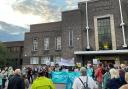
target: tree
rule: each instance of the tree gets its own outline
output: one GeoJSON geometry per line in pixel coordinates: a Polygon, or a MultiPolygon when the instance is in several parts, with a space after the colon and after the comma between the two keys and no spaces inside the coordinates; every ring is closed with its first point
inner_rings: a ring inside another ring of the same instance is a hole
{"type": "Polygon", "coordinates": [[[8,52],[6,47],[3,43],[2,45],[2,42],[0,42],[0,67],[6,64],[8,56],[8,52]]]}

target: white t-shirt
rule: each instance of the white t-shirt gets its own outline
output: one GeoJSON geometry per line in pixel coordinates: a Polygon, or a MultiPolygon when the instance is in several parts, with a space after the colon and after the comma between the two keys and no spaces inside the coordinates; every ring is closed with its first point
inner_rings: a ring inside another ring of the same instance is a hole
{"type": "MultiPolygon", "coordinates": [[[[80,77],[75,79],[72,87],[74,89],[82,89],[83,86],[84,88],[84,86],[80,80],[81,79],[85,85],[86,87],[86,83],[87,77],[85,76],[80,76],[80,77]],[[80,79],[79,80],[79,78],[80,78],[80,79]]],[[[92,89],[99,87],[97,86],[95,81],[90,77],[88,77],[88,82],[87,83],[89,88],[92,89]]]]}

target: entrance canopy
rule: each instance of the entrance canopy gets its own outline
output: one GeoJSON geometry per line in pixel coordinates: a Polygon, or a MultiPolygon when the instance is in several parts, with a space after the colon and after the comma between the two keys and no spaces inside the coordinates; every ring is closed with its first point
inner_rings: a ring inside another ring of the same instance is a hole
{"type": "Polygon", "coordinates": [[[78,55],[82,54],[87,55],[92,55],[105,54],[128,54],[128,50],[101,50],[97,51],[75,51],[74,54],[78,55]]]}

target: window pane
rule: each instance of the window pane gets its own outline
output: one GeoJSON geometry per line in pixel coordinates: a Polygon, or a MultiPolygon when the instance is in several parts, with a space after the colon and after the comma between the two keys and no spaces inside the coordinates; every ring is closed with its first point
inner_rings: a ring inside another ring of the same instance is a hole
{"type": "Polygon", "coordinates": [[[49,50],[49,38],[44,38],[44,50],[49,50]]]}
{"type": "Polygon", "coordinates": [[[37,57],[31,57],[30,60],[30,64],[38,64],[39,62],[39,58],[37,57]]]}
{"type": "Polygon", "coordinates": [[[70,30],[69,33],[69,46],[73,46],[73,30],[70,30]]]}
{"type": "Polygon", "coordinates": [[[55,45],[57,50],[60,50],[61,48],[61,37],[56,37],[55,42],[56,42],[55,45]]]}
{"type": "Polygon", "coordinates": [[[108,49],[112,49],[111,35],[110,22],[110,17],[106,17],[108,18],[101,18],[97,20],[98,32],[99,45],[99,49],[102,50],[108,49]]]}
{"type": "Polygon", "coordinates": [[[38,38],[33,38],[33,51],[39,50],[38,49],[38,38]]]}
{"type": "Polygon", "coordinates": [[[50,62],[50,57],[42,57],[41,60],[41,64],[50,64],[51,60],[50,62]]]}

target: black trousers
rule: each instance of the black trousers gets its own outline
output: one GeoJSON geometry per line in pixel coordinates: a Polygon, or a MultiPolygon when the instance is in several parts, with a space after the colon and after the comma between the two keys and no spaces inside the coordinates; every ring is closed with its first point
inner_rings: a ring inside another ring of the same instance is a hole
{"type": "Polygon", "coordinates": [[[6,79],[2,79],[2,87],[5,88],[5,85],[6,79]]]}

